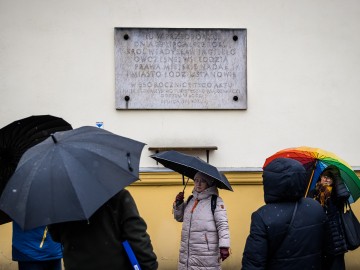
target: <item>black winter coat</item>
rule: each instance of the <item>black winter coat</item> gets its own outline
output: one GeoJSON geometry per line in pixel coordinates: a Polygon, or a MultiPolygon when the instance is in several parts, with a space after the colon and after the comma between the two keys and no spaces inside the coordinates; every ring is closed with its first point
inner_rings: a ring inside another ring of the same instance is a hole
{"type": "Polygon", "coordinates": [[[49,226],[49,230],[54,241],[60,242],[63,246],[63,257],[66,270],[98,270],[102,269],[111,270],[128,270],[133,269],[122,245],[121,241],[126,239],[131,246],[138,260],[142,270],[154,270],[158,268],[157,258],[152,247],[150,238],[146,231],[147,227],[145,221],[140,217],[135,203],[130,193],[126,190],[122,190],[96,211],[94,215],[90,217],[89,221],[80,221],[54,224],[49,226]]]}
{"type": "Polygon", "coordinates": [[[293,269],[291,270],[321,269],[321,258],[325,245],[326,216],[319,203],[312,199],[302,197],[305,192],[306,186],[305,178],[306,176],[305,170],[300,163],[294,165],[292,159],[286,159],[278,164],[274,164],[269,168],[265,168],[263,176],[264,194],[266,204],[252,214],[250,233],[247,239],[243,256],[242,265],[242,270],[258,270],[263,269],[272,270],[293,269]],[[291,228],[288,230],[296,201],[298,201],[298,205],[295,217],[291,228]]]}
{"type": "MultiPolygon", "coordinates": [[[[350,195],[349,191],[347,190],[345,186],[340,179],[336,179],[335,182],[336,184],[331,193],[331,196],[327,203],[323,208],[327,216],[328,222],[327,235],[328,239],[327,244],[326,253],[331,256],[336,255],[343,254],[347,252],[347,247],[340,212],[344,210],[344,206],[350,195]]],[[[315,189],[310,191],[308,197],[312,198],[316,198],[317,194],[315,189]]]]}

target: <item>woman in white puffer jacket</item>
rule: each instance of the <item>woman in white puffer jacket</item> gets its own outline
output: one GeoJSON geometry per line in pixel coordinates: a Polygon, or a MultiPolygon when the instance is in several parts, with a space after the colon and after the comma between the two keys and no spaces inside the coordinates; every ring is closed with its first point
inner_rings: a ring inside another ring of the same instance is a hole
{"type": "Polygon", "coordinates": [[[218,195],[218,191],[213,179],[205,174],[198,172],[194,178],[195,184],[192,197],[188,202],[184,202],[184,193],[180,192],[176,197],[174,205],[174,217],[178,222],[183,222],[181,238],[181,242],[178,269],[183,270],[198,269],[217,270],[221,269],[221,260],[225,260],[229,255],[230,239],[228,221],[225,206],[222,199],[218,195]],[[212,195],[217,195],[216,206],[213,214],[211,206],[212,195]]]}

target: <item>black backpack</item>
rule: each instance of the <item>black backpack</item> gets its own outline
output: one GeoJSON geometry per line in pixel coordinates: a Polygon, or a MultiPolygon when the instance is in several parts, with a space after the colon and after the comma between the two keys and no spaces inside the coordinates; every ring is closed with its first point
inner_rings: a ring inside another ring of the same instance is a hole
{"type": "MultiPolygon", "coordinates": [[[[214,216],[214,213],[216,208],[217,202],[217,198],[218,196],[214,194],[213,194],[211,198],[211,210],[214,216]]],[[[193,197],[193,195],[190,195],[187,200],[186,202],[188,205],[188,203],[193,197]]]]}

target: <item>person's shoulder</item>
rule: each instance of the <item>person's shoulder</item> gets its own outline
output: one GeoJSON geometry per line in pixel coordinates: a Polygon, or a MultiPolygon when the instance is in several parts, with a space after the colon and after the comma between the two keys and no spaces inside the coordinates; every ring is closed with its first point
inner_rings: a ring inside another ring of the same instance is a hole
{"type": "Polygon", "coordinates": [[[325,212],[323,208],[319,202],[313,199],[309,198],[302,198],[300,201],[300,210],[304,216],[305,216],[309,217],[307,218],[308,222],[315,222],[313,221],[319,222],[323,222],[326,220],[326,216],[325,212]]]}
{"type": "Polygon", "coordinates": [[[306,197],[309,198],[314,198],[316,196],[317,192],[315,188],[311,190],[310,190],[306,197]]]}
{"type": "Polygon", "coordinates": [[[252,222],[258,223],[260,222],[264,223],[264,218],[268,213],[267,208],[268,210],[268,206],[266,205],[264,205],[262,206],[253,212],[252,211],[251,218],[252,222]]]}
{"type": "Polygon", "coordinates": [[[313,199],[309,198],[302,198],[300,201],[301,205],[304,205],[303,209],[307,209],[306,211],[309,213],[315,213],[315,212],[319,213],[323,213],[325,215],[323,208],[319,202],[313,199]]]}
{"type": "Polygon", "coordinates": [[[282,201],[284,202],[280,202],[268,203],[260,207],[256,212],[258,212],[261,216],[265,216],[272,215],[275,213],[280,213],[286,211],[291,211],[293,210],[296,203],[295,201],[282,201]]]}
{"type": "Polygon", "coordinates": [[[125,189],[123,189],[118,193],[121,194],[124,196],[125,195],[131,195],[131,194],[128,190],[124,188],[125,189]]]}
{"type": "Polygon", "coordinates": [[[319,202],[312,198],[308,197],[304,198],[303,197],[300,201],[300,202],[309,205],[307,206],[316,207],[318,208],[319,206],[322,210],[321,204],[320,206],[319,202]]]}
{"type": "Polygon", "coordinates": [[[126,189],[123,189],[119,191],[115,196],[120,197],[127,196],[131,196],[130,192],[126,189]]]}
{"type": "Polygon", "coordinates": [[[265,204],[261,206],[259,208],[253,212],[253,214],[256,214],[263,215],[264,211],[265,213],[270,209],[271,205],[269,204],[265,204]]]}
{"type": "Polygon", "coordinates": [[[130,198],[132,198],[131,194],[128,190],[124,189],[123,189],[117,193],[110,199],[110,203],[114,203],[117,204],[117,202],[126,200],[130,198]]]}

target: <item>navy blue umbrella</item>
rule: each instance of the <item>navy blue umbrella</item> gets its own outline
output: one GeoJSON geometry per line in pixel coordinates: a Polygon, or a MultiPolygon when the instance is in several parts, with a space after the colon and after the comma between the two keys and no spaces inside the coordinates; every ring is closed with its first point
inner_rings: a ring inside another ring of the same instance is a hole
{"type": "Polygon", "coordinates": [[[68,131],[57,132],[44,141],[29,149],[22,157],[16,170],[6,186],[0,199],[0,208],[25,230],[34,228],[39,226],[62,222],[88,219],[98,208],[126,186],[139,179],[139,165],[141,153],[145,144],[125,137],[120,136],[99,128],[87,126],[68,131]]]}
{"type": "Polygon", "coordinates": [[[231,186],[227,178],[221,173],[220,173],[216,167],[208,163],[197,157],[196,157],[178,152],[178,151],[171,150],[158,153],[150,156],[150,157],[154,159],[160,163],[165,167],[175,171],[189,178],[194,179],[194,177],[197,172],[201,172],[209,176],[214,179],[216,184],[219,188],[228,190],[233,191],[231,186]]]}

